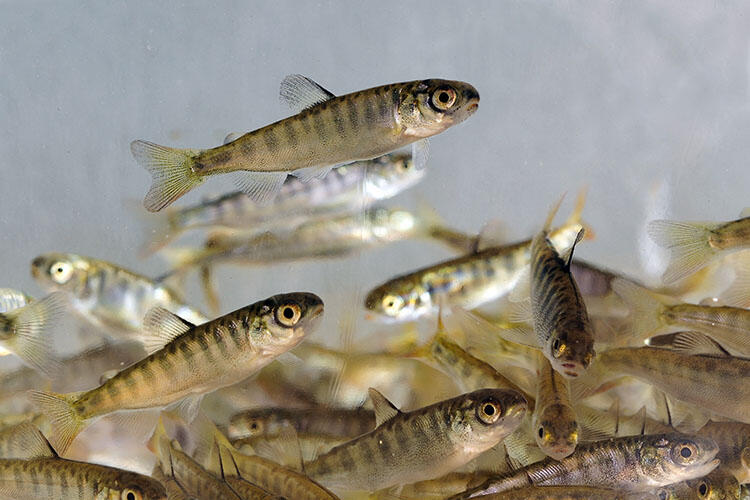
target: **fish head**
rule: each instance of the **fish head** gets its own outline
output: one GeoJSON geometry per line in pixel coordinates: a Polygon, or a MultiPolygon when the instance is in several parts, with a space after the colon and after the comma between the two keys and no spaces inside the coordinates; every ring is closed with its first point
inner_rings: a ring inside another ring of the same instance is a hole
{"type": "MultiPolygon", "coordinates": [[[[687,481],[686,485],[690,490],[690,498],[696,498],[702,500],[720,500],[737,499],[740,491],[739,483],[733,474],[716,470],[704,477],[687,481]]],[[[688,496],[683,494],[683,498],[688,496]]]]}
{"type": "Polygon", "coordinates": [[[150,477],[126,471],[118,471],[117,483],[110,488],[110,495],[106,498],[115,498],[119,500],[167,500],[167,495],[164,486],[158,481],[150,477]]]}
{"type": "Polygon", "coordinates": [[[38,284],[47,291],[64,291],[75,294],[83,289],[92,266],[91,262],[85,258],[74,254],[62,253],[47,253],[33,259],[31,265],[31,274],[38,284]]]}
{"type": "Polygon", "coordinates": [[[383,200],[391,197],[405,189],[414,185],[423,179],[428,170],[415,168],[411,155],[406,153],[395,153],[379,157],[371,161],[368,166],[364,183],[364,191],[366,196],[374,200],[383,200]]]}
{"type": "Polygon", "coordinates": [[[378,315],[380,319],[394,321],[405,321],[416,320],[431,310],[432,302],[430,295],[426,290],[419,292],[422,288],[415,280],[405,276],[385,283],[371,290],[365,298],[365,306],[367,310],[378,315]]]}
{"type": "Polygon", "coordinates": [[[718,466],[719,460],[715,458],[719,451],[718,445],[711,439],[707,437],[681,434],[672,434],[654,435],[642,441],[639,454],[642,469],[649,475],[654,482],[658,482],[662,485],[704,476],[708,474],[718,466]]]}
{"type": "Polygon", "coordinates": [[[588,326],[577,321],[573,324],[562,323],[552,333],[546,343],[546,355],[555,370],[568,379],[577,378],[589,367],[595,355],[593,335],[589,330],[588,326]]]}
{"type": "Polygon", "coordinates": [[[399,122],[404,130],[404,134],[418,138],[429,137],[463,121],[474,113],[478,109],[479,97],[478,91],[471,85],[465,82],[436,79],[428,79],[407,84],[401,89],[397,114],[399,122]]]}
{"type": "Polygon", "coordinates": [[[481,452],[495,445],[519,427],[528,409],[528,403],[520,392],[506,389],[482,389],[458,396],[450,417],[453,436],[467,451],[476,452],[481,452]]]}
{"type": "Polygon", "coordinates": [[[418,225],[418,220],[413,214],[405,210],[378,206],[368,210],[367,215],[369,229],[374,237],[379,240],[384,242],[397,241],[414,234],[418,225]]]}
{"type": "Polygon", "coordinates": [[[261,302],[260,311],[255,325],[261,327],[251,329],[251,336],[255,331],[257,343],[266,343],[270,345],[280,345],[290,348],[296,345],[318,325],[324,309],[323,302],[316,294],[301,292],[275,295],[261,302]]]}
{"type": "Polygon", "coordinates": [[[566,457],[574,452],[578,442],[580,432],[575,414],[569,405],[554,404],[547,407],[538,415],[535,433],[535,438],[538,445],[546,455],[558,460],[566,457]]]}

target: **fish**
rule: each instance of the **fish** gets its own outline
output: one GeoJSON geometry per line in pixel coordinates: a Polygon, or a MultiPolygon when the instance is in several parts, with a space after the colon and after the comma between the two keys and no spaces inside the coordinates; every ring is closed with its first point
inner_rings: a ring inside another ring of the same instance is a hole
{"type": "Polygon", "coordinates": [[[372,500],[392,500],[393,498],[423,500],[428,499],[443,500],[447,495],[458,493],[477,483],[481,484],[487,474],[475,471],[476,472],[452,472],[438,478],[418,482],[397,487],[397,493],[393,491],[396,488],[383,489],[371,494],[369,498],[372,500]]]}
{"type": "Polygon", "coordinates": [[[162,471],[158,463],[151,473],[151,477],[157,480],[164,486],[168,500],[194,500],[177,482],[173,477],[167,477],[162,471]]]}
{"type": "Polygon", "coordinates": [[[633,336],[644,341],[653,336],[669,333],[689,331],[699,332],[710,337],[731,353],[741,356],[750,356],[750,310],[736,307],[686,304],[669,296],[657,293],[618,277],[613,283],[613,289],[632,309],[632,324],[633,336]]]}
{"type": "Polygon", "coordinates": [[[719,450],[715,442],[709,438],[674,433],[645,436],[632,436],[580,444],[573,454],[559,461],[550,458],[504,475],[492,478],[481,485],[451,497],[452,500],[471,498],[531,486],[588,486],[614,489],[625,492],[646,492],[653,488],[703,476],[715,469],[720,462],[715,457],[719,450]]]}
{"type": "Polygon", "coordinates": [[[739,483],[750,483],[750,424],[737,422],[720,422],[710,421],[697,431],[698,435],[712,438],[719,446],[720,450],[717,456],[721,461],[721,470],[733,474],[739,483]]]}
{"type": "Polygon", "coordinates": [[[183,302],[178,293],[162,283],[138,274],[106,261],[69,253],[47,253],[33,259],[31,265],[31,275],[41,287],[50,292],[58,291],[63,292],[69,297],[71,306],[85,322],[101,329],[110,337],[121,340],[138,340],[143,327],[143,318],[150,309],[157,306],[165,308],[193,323],[200,324],[207,320],[204,314],[183,302]]]}
{"type": "Polygon", "coordinates": [[[334,167],[360,160],[371,159],[412,144],[415,168],[423,168],[426,162],[427,148],[425,139],[465,120],[477,110],[479,99],[478,91],[468,83],[436,79],[412,81],[381,86],[337,97],[310,79],[301,75],[289,75],[282,81],[280,95],[297,114],[243,135],[220,146],[208,149],[175,149],[140,140],[131,142],[131,151],[136,161],[152,174],[153,182],[144,200],[145,209],[153,212],[161,210],[204,181],[206,176],[234,172],[240,189],[260,204],[273,200],[289,173],[305,182],[314,177],[322,178],[334,167]]]}
{"type": "Polygon", "coordinates": [[[655,220],[648,223],[647,230],[648,235],[657,245],[670,251],[670,262],[662,277],[662,281],[667,284],[673,283],[701,269],[718,256],[722,254],[743,249],[750,247],[750,210],[746,209],[741,214],[739,219],[727,222],[689,222],[662,220],[655,220]]]}
{"type": "Polygon", "coordinates": [[[362,408],[349,409],[341,408],[315,407],[309,408],[284,408],[272,407],[247,410],[231,416],[229,422],[227,430],[229,439],[238,439],[248,437],[277,435],[287,426],[292,426],[298,434],[303,433],[316,433],[345,438],[352,438],[372,430],[375,425],[375,416],[373,411],[362,408]]]}
{"type": "Polygon", "coordinates": [[[159,249],[188,230],[198,228],[250,229],[257,234],[268,231],[275,232],[281,229],[292,230],[310,219],[363,210],[380,201],[388,199],[418,183],[426,173],[426,169],[416,169],[410,155],[398,152],[340,167],[322,179],[313,178],[305,184],[294,176],[287,178],[273,202],[263,205],[253,202],[243,191],[235,191],[181,208],[169,209],[161,216],[150,216],[148,220],[151,240],[144,249],[150,253],[159,249]]]}
{"type": "MultiPolygon", "coordinates": [[[[279,434],[251,436],[232,440],[232,446],[241,452],[247,454],[255,454],[272,460],[277,458],[274,449],[288,445],[289,439],[283,429],[279,434]]],[[[349,441],[352,437],[346,437],[317,433],[296,433],[295,444],[298,448],[303,460],[312,460],[321,454],[327,452],[334,447],[349,441]]]]}
{"type": "Polygon", "coordinates": [[[51,330],[55,327],[63,314],[66,301],[64,295],[59,293],[52,293],[39,300],[31,301],[29,297],[24,295],[19,295],[14,291],[5,289],[1,300],[5,312],[0,312],[0,347],[17,356],[23,363],[49,377],[60,367],[52,352],[53,339],[51,330]]]}
{"type": "MultiPolygon", "coordinates": [[[[473,309],[481,305],[508,295],[516,286],[522,278],[531,261],[531,240],[526,240],[515,244],[485,247],[479,244],[476,252],[428,266],[393,278],[371,289],[365,299],[365,307],[372,314],[382,320],[399,321],[412,321],[429,314],[437,312],[439,306],[473,309]]],[[[580,218],[586,196],[582,193],[579,197],[573,213],[563,225],[550,233],[550,239],[557,249],[569,248],[583,227],[580,218]]]]}
{"type": "Polygon", "coordinates": [[[579,398],[592,394],[597,387],[622,375],[629,375],[649,384],[677,400],[731,419],[750,424],[750,359],[737,358],[724,355],[690,355],[667,349],[649,347],[613,349],[600,353],[584,379],[579,379],[571,390],[579,398]]]}
{"type": "Polygon", "coordinates": [[[481,496],[487,500],[599,500],[605,498],[613,500],[657,500],[658,496],[649,494],[629,492],[620,492],[612,489],[587,486],[530,486],[503,492],[481,496]]]}
{"type": "Polygon", "coordinates": [[[325,486],[332,488],[372,491],[397,485],[438,477],[454,470],[495,445],[519,425],[527,410],[527,402],[519,392],[503,389],[486,389],[472,392],[407,413],[402,412],[376,390],[371,388],[370,395],[374,405],[377,422],[374,430],[339,446],[305,464],[304,469],[308,475],[325,486]]]}
{"type": "Polygon", "coordinates": [[[566,379],[553,369],[547,358],[539,354],[538,386],[536,396],[536,405],[532,417],[532,428],[535,434],[535,439],[539,447],[547,456],[560,460],[572,454],[578,443],[581,432],[575,411],[570,401],[569,387],[566,379]]]}
{"type": "Polygon", "coordinates": [[[566,255],[561,255],[549,239],[550,227],[562,199],[550,212],[543,228],[534,238],[531,243],[530,294],[530,303],[534,332],[544,355],[550,362],[555,371],[567,378],[576,378],[587,369],[594,356],[594,334],[583,299],[570,270],[570,265],[575,245],[584,237],[584,228],[580,229],[566,255]]]}
{"type": "Polygon", "coordinates": [[[96,464],[81,462],[60,458],[56,451],[41,433],[31,424],[27,423],[23,429],[19,429],[12,446],[3,448],[5,455],[0,461],[0,497],[16,500],[95,500],[106,499],[129,500],[167,500],[165,488],[153,478],[132,472],[96,464]]]}
{"type": "Polygon", "coordinates": [[[654,491],[655,498],[662,500],[722,500],[739,499],[740,487],[736,478],[730,474],[727,474],[719,468],[704,477],[685,481],[662,487],[654,491]]]}
{"type": "Polygon", "coordinates": [[[93,418],[118,411],[165,407],[180,401],[185,414],[189,416],[196,411],[203,394],[244,380],[277,357],[295,346],[316,326],[323,311],[323,301],[312,293],[278,294],[198,326],[192,324],[163,308],[153,308],[144,320],[147,329],[153,336],[147,345],[151,354],[110,378],[96,388],[78,393],[61,394],[32,391],[30,397],[40,410],[50,418],[58,448],[64,451],[78,434],[93,418]]]}

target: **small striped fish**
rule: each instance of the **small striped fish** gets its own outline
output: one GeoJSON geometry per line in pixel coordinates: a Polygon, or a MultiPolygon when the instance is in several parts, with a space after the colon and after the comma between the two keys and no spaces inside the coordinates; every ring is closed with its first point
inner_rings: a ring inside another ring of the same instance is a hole
{"type": "Polygon", "coordinates": [[[539,354],[539,364],[535,410],[532,417],[532,426],[538,446],[548,456],[558,460],[566,457],[573,453],[579,440],[580,431],[575,412],[571,404],[568,383],[559,373],[554,370],[546,358],[539,354]]]}
{"type": "Polygon", "coordinates": [[[732,422],[716,422],[710,421],[696,433],[699,435],[711,438],[719,445],[720,451],[717,456],[721,461],[722,470],[732,473],[740,483],[750,483],[750,425],[746,423],[732,422]]]}
{"type": "Polygon", "coordinates": [[[281,82],[281,96],[298,114],[246,134],[221,146],[205,150],[169,148],[141,140],[132,141],[131,148],[134,158],[153,175],[153,183],[143,203],[149,211],[158,211],[203,182],[206,176],[240,171],[239,188],[260,203],[268,202],[276,195],[290,172],[304,181],[317,177],[323,177],[334,167],[360,160],[375,158],[416,142],[414,160],[417,168],[422,168],[426,161],[427,147],[423,140],[467,119],[478,108],[479,94],[471,85],[463,82],[432,79],[385,85],[337,97],[311,80],[300,75],[290,75],[281,82]]]}
{"type": "Polygon", "coordinates": [[[31,397],[52,423],[55,439],[61,450],[65,450],[80,431],[95,417],[122,410],[163,407],[184,399],[185,409],[190,413],[196,408],[203,394],[242,381],[283,353],[297,345],[316,323],[323,311],[323,303],[316,295],[308,293],[279,294],[198,326],[193,325],[164,309],[159,308],[152,310],[144,321],[146,328],[154,334],[154,344],[146,346],[157,350],[144,359],[121,371],[98,387],[81,393],[61,394],[32,392],[31,397]]]}
{"type": "Polygon", "coordinates": [[[375,417],[373,412],[362,408],[352,409],[343,409],[323,407],[313,407],[311,408],[264,408],[247,410],[234,415],[230,419],[228,427],[228,437],[233,440],[247,437],[277,435],[287,426],[291,425],[298,433],[312,433],[327,434],[333,436],[352,438],[372,430],[375,425],[375,417]]]}
{"type": "Polygon", "coordinates": [[[685,481],[670,485],[657,489],[654,493],[659,500],[725,500],[740,499],[740,486],[736,478],[723,470],[723,462],[721,467],[702,478],[685,481]]]}
{"type": "Polygon", "coordinates": [[[370,491],[437,477],[448,473],[465,464],[500,441],[518,427],[527,410],[527,403],[519,392],[503,389],[485,389],[469,393],[407,413],[401,412],[375,389],[370,389],[378,424],[374,430],[339,446],[305,465],[305,472],[327,487],[370,491]]]}

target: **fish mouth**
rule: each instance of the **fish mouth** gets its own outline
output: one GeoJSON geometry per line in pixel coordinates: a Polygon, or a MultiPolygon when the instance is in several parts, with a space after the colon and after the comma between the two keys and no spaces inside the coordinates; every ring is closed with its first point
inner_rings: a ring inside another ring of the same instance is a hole
{"type": "Polygon", "coordinates": [[[324,311],[324,306],[321,304],[312,305],[309,311],[309,315],[310,319],[319,318],[317,317],[321,316],[324,311]]]}
{"type": "Polygon", "coordinates": [[[475,102],[467,107],[467,112],[468,114],[472,114],[477,111],[478,107],[478,102],[475,102]]]}
{"type": "Polygon", "coordinates": [[[42,257],[37,257],[32,260],[31,265],[31,271],[32,277],[37,278],[41,275],[45,262],[45,259],[42,257]]]}

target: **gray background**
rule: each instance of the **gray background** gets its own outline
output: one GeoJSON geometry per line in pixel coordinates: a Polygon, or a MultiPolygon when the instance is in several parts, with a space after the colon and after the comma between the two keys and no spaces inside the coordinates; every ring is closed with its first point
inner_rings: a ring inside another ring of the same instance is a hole
{"type": "MultiPolygon", "coordinates": [[[[491,217],[503,220],[510,238],[526,237],[539,228],[551,203],[568,190],[567,214],[574,193],[585,184],[590,188],[585,218],[596,230],[596,240],[579,246],[579,256],[634,274],[657,273],[662,256],[642,239],[645,220],[662,216],[689,219],[732,220],[747,203],[750,114],[748,92],[750,21],[747,2],[459,2],[455,1],[299,2],[54,2],[0,1],[0,236],[3,251],[1,284],[40,294],[27,269],[30,258],[44,251],[68,251],[104,258],[152,276],[166,270],[160,259],[139,260],[136,251],[144,239],[145,211],[138,206],[150,183],[149,175],[132,160],[128,144],[137,137],[176,147],[215,146],[229,131],[248,131],[289,115],[277,98],[279,81],[290,72],[306,74],[337,94],[382,84],[432,76],[471,82],[481,93],[480,111],[463,124],[433,139],[427,180],[394,203],[413,207],[418,196],[427,199],[451,225],[474,232],[491,217]]],[[[407,242],[357,255],[346,261],[312,262],[258,269],[223,268],[218,274],[225,312],[280,291],[309,290],[322,294],[328,305],[328,327],[316,335],[332,337],[340,310],[358,307],[366,290],[390,276],[450,255],[444,249],[426,242],[407,242]]],[[[219,193],[232,184],[214,178],[180,203],[219,193]]],[[[201,296],[193,282],[189,297],[200,306],[201,296]]]]}

